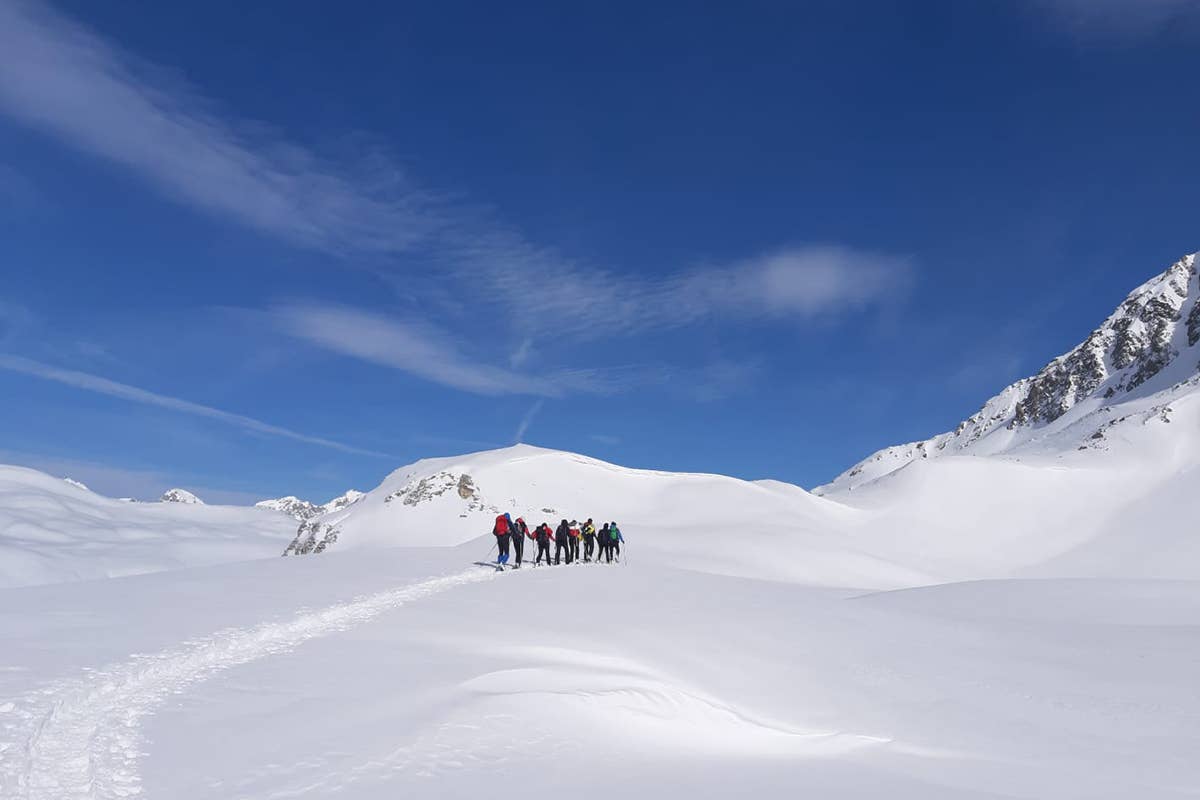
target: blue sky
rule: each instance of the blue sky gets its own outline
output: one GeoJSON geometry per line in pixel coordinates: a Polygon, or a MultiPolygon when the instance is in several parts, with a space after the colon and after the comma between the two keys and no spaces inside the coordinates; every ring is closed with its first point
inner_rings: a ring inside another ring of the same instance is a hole
{"type": "Polygon", "coordinates": [[[696,4],[285,3],[0,2],[0,460],[72,475],[107,493],[147,496],[177,484],[219,501],[292,494],[324,499],[349,487],[372,488],[390,469],[418,458],[530,442],[642,467],[707,471],[817,485],[878,448],[950,428],[1002,387],[1079,341],[1135,286],[1198,247],[1194,185],[1200,163],[1194,51],[1200,36],[1200,4],[1191,0],[984,0],[980,2],[738,3],[700,13],[696,4]]]}

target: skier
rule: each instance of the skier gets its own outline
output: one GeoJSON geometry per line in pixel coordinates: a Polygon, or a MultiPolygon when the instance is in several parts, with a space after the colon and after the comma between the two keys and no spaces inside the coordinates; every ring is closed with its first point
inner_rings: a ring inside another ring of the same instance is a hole
{"type": "Polygon", "coordinates": [[[566,519],[562,519],[555,533],[555,565],[560,564],[564,551],[566,556],[566,563],[571,564],[570,533],[570,526],[566,519]]]}
{"type": "Polygon", "coordinates": [[[522,517],[518,517],[514,524],[512,536],[512,541],[516,564],[516,567],[520,567],[523,561],[523,556],[524,540],[529,532],[526,524],[522,517]]]}
{"type": "Polygon", "coordinates": [[[581,531],[579,529],[577,521],[572,521],[569,532],[570,538],[569,542],[570,552],[570,562],[576,562],[579,560],[579,556],[581,531]]]}
{"type": "Polygon", "coordinates": [[[496,536],[498,549],[497,565],[502,566],[507,563],[509,556],[509,545],[511,537],[512,525],[511,518],[508,513],[497,515],[492,534],[496,536]]]}
{"type": "Polygon", "coordinates": [[[547,523],[543,523],[537,527],[536,532],[537,553],[535,565],[540,565],[544,553],[547,565],[551,565],[550,548],[550,543],[552,536],[551,529],[547,523]]]}
{"type": "Polygon", "coordinates": [[[596,559],[598,563],[602,558],[611,564],[611,536],[608,522],[604,524],[597,537],[599,546],[599,551],[596,559]]]}
{"type": "Polygon", "coordinates": [[[590,562],[594,554],[595,543],[596,539],[596,531],[592,519],[590,518],[583,524],[582,533],[584,543],[583,558],[584,562],[590,562]]]}
{"type": "Polygon", "coordinates": [[[620,560],[620,545],[624,542],[623,537],[615,521],[610,523],[609,527],[611,540],[611,547],[615,552],[615,556],[618,561],[620,560]]]}

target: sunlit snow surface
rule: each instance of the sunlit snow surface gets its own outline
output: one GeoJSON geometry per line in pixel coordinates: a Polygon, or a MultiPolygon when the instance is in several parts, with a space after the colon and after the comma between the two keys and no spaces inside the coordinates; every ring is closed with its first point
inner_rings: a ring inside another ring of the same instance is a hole
{"type": "Polygon", "coordinates": [[[633,543],[629,565],[544,568],[499,574],[463,565],[479,547],[348,552],[0,592],[6,668],[0,674],[4,796],[217,798],[458,796],[484,791],[501,796],[721,796],[750,791],[762,796],[877,797],[1191,797],[1200,778],[1197,762],[1200,589],[1192,582],[1105,580],[985,581],[876,593],[713,575],[640,561],[633,543]]]}
{"type": "MultiPolygon", "coordinates": [[[[97,549],[112,569],[126,544],[139,562],[159,546],[174,552],[200,533],[172,534],[183,515],[250,514],[199,551],[204,558],[262,556],[254,560],[122,578],[0,590],[0,796],[20,798],[116,797],[209,798],[521,796],[632,797],[1193,797],[1200,782],[1200,597],[1194,436],[1200,427],[1182,402],[1171,424],[1131,428],[1119,451],[1016,459],[956,457],[916,464],[845,497],[819,498],[784,484],[629,470],[582,457],[527,447],[425,462],[401,470],[333,520],[344,528],[342,538],[322,555],[278,558],[296,521],[267,510],[154,506],[143,537],[128,537],[130,504],[102,502],[102,530],[120,529],[97,549]],[[488,556],[491,504],[504,504],[533,518],[618,518],[627,538],[625,563],[494,572],[470,563],[488,556]],[[457,493],[462,474],[472,475],[471,492],[457,493]]],[[[80,489],[43,475],[32,483],[55,495],[80,489]]],[[[3,512],[32,522],[29,506],[3,512]]]]}

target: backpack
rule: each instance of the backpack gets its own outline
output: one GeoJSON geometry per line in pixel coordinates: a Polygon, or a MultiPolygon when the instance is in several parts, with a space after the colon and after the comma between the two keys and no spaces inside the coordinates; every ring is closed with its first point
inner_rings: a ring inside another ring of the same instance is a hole
{"type": "Polygon", "coordinates": [[[619,540],[620,533],[619,528],[615,526],[611,526],[609,530],[611,541],[616,542],[619,540]]]}
{"type": "Polygon", "coordinates": [[[493,533],[498,536],[506,534],[509,532],[509,523],[506,515],[501,514],[496,519],[493,533]]]}

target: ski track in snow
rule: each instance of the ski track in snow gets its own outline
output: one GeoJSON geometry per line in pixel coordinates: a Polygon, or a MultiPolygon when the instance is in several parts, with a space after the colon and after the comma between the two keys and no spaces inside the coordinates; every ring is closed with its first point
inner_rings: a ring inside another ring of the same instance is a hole
{"type": "Polygon", "coordinates": [[[141,742],[139,723],[142,717],[152,713],[163,701],[222,670],[291,651],[308,640],[351,629],[407,603],[463,585],[493,579],[497,572],[472,569],[299,614],[290,621],[265,623],[253,627],[227,629],[155,654],[133,656],[129,661],[93,671],[80,678],[58,682],[30,693],[20,701],[0,703],[0,727],[5,735],[0,744],[0,788],[4,797],[25,800],[108,799],[135,796],[143,790],[138,772],[141,742]]]}

